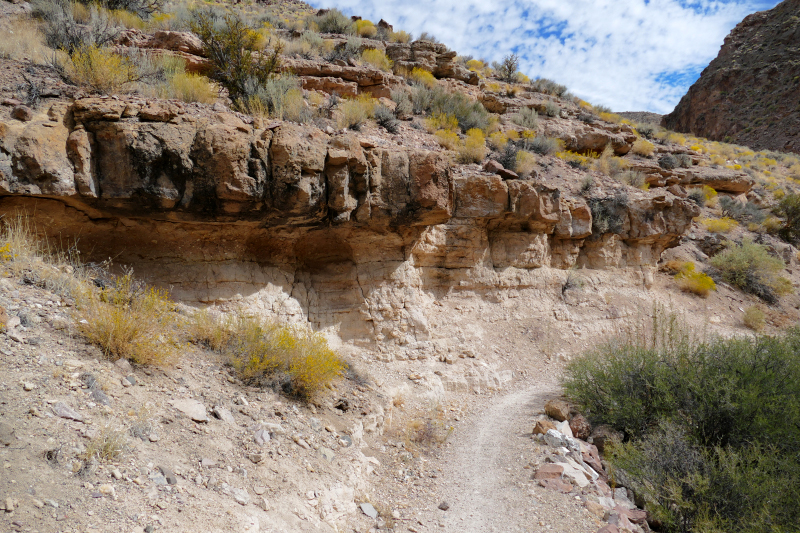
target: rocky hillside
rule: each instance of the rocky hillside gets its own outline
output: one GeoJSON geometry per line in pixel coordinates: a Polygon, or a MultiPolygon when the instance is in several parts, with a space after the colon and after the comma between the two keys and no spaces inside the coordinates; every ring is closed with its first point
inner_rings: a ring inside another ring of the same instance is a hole
{"type": "Polygon", "coordinates": [[[761,149],[800,153],[800,44],[800,2],[796,0],[785,0],[774,8],[747,16],[726,38],[717,58],[712,61],[672,112],[664,117],[663,124],[673,130],[761,149]]]}

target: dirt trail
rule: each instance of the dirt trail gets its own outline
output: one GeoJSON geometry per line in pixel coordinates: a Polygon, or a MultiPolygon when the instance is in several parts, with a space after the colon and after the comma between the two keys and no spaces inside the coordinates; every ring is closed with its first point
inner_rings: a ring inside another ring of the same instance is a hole
{"type": "Polygon", "coordinates": [[[567,495],[545,490],[534,483],[531,478],[533,470],[526,466],[540,459],[539,445],[530,439],[533,416],[541,412],[546,401],[559,394],[559,387],[552,378],[546,377],[540,381],[529,383],[517,391],[495,397],[485,409],[475,414],[459,428],[452,438],[449,449],[438,461],[443,473],[437,484],[437,495],[451,507],[446,511],[436,509],[440,502],[430,502],[423,524],[427,526],[419,531],[444,531],[448,533],[471,533],[533,531],[592,532],[597,530],[597,522],[588,515],[574,495],[567,495]]]}

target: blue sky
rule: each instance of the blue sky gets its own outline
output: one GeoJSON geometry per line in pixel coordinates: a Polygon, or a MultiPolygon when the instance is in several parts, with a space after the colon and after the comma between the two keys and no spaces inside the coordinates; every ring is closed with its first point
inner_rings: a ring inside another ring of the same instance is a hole
{"type": "Polygon", "coordinates": [[[521,70],[532,78],[545,77],[566,85],[576,95],[594,104],[606,105],[617,111],[637,111],[670,112],[707,65],[718,53],[725,37],[747,14],[774,7],[778,1],[734,0],[729,1],[693,0],[315,0],[310,3],[316,7],[337,7],[349,15],[358,15],[376,22],[382,17],[397,30],[409,31],[416,36],[426,30],[458,53],[494,61],[515,51],[521,58],[521,70]]]}

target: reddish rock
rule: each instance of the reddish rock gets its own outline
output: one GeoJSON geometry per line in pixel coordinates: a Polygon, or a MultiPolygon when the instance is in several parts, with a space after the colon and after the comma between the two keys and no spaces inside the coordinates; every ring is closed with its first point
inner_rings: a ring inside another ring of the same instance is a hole
{"type": "Polygon", "coordinates": [[[17,120],[25,122],[31,121],[33,118],[33,112],[28,106],[22,105],[17,105],[12,109],[11,113],[11,117],[17,120]]]}
{"type": "Polygon", "coordinates": [[[498,162],[498,161],[490,159],[484,165],[483,169],[487,172],[495,174],[499,173],[500,171],[504,169],[503,165],[498,162]]]}
{"type": "Polygon", "coordinates": [[[619,533],[619,529],[614,525],[609,524],[599,529],[596,533],[619,533]]]}
{"type": "Polygon", "coordinates": [[[553,479],[560,479],[563,474],[564,470],[564,466],[557,464],[545,464],[538,468],[534,476],[534,480],[553,479]]]}
{"type": "Polygon", "coordinates": [[[543,479],[539,480],[540,487],[541,486],[547,489],[559,491],[564,493],[568,493],[572,491],[573,486],[571,484],[560,479],[543,479]]]}
{"type": "Polygon", "coordinates": [[[592,426],[583,415],[578,414],[569,421],[569,425],[574,437],[585,441],[591,434],[592,426]]]}
{"type": "Polygon", "coordinates": [[[504,168],[500,170],[496,173],[499,175],[504,179],[519,179],[519,175],[516,173],[510,170],[504,168]]]}

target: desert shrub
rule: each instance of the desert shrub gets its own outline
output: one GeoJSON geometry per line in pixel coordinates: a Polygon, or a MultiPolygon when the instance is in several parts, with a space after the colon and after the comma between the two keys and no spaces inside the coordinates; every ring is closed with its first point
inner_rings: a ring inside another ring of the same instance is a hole
{"type": "Polygon", "coordinates": [[[637,139],[634,143],[632,147],[632,151],[636,154],[641,156],[648,157],[653,154],[655,148],[654,144],[644,139],[637,139]]]}
{"type": "Polygon", "coordinates": [[[719,531],[748,533],[791,530],[800,518],[800,508],[790,503],[796,498],[795,488],[800,482],[800,458],[795,451],[800,439],[800,359],[796,356],[800,341],[800,332],[793,330],[781,338],[723,339],[700,342],[685,334],[685,326],[673,327],[666,323],[668,343],[653,343],[628,337],[615,340],[573,361],[567,368],[564,385],[569,397],[581,407],[593,423],[605,423],[625,432],[626,442],[615,446],[610,457],[611,477],[624,478],[665,532],[719,531]]]}
{"type": "Polygon", "coordinates": [[[440,129],[434,132],[434,137],[435,135],[437,141],[441,146],[450,150],[455,150],[458,146],[460,142],[460,139],[457,133],[451,130],[440,129]]]}
{"type": "Polygon", "coordinates": [[[678,164],[681,168],[690,168],[693,164],[691,156],[687,154],[678,154],[674,157],[676,157],[678,164]]]}
{"type": "Polygon", "coordinates": [[[800,239],[800,195],[796,194],[786,194],[780,201],[774,211],[783,219],[780,227],[776,233],[784,240],[791,243],[797,243],[800,239]]]}
{"type": "Polygon", "coordinates": [[[133,274],[129,272],[122,276],[115,277],[98,290],[87,289],[75,298],[79,331],[89,342],[99,347],[106,358],[113,360],[124,358],[138,364],[164,364],[175,354],[176,343],[174,305],[164,290],[146,286],[133,278],[133,274]]]}
{"type": "Polygon", "coordinates": [[[757,306],[750,306],[744,311],[743,318],[743,323],[749,328],[757,332],[762,330],[766,321],[765,313],[757,306]]]}
{"type": "Polygon", "coordinates": [[[695,270],[695,265],[691,262],[684,263],[679,272],[675,275],[675,279],[679,287],[686,292],[690,292],[703,297],[707,297],[710,292],[716,290],[716,285],[713,279],[704,273],[695,270]]]}
{"type": "Polygon", "coordinates": [[[101,48],[95,45],[78,47],[60,66],[64,76],[78,86],[89,88],[100,93],[107,94],[120,91],[124,85],[139,79],[139,74],[135,66],[129,59],[117,54],[106,48],[101,48]]]}
{"type": "Polygon", "coordinates": [[[420,35],[417,40],[430,42],[435,44],[441,42],[433,35],[426,31],[423,31],[420,35]]]}
{"type": "Polygon", "coordinates": [[[109,10],[124,10],[145,18],[161,10],[165,0],[103,0],[102,5],[109,10]]]}
{"type": "Polygon", "coordinates": [[[493,66],[498,77],[505,82],[510,83],[517,81],[517,74],[519,67],[519,58],[516,54],[512,54],[505,56],[500,63],[493,64],[493,66]]]}
{"type": "Polygon", "coordinates": [[[644,123],[646,124],[638,124],[635,129],[643,138],[648,139],[652,138],[657,129],[656,125],[644,123]]]}
{"type": "Polygon", "coordinates": [[[278,77],[273,77],[262,84],[252,89],[248,89],[250,96],[240,105],[242,109],[255,116],[274,118],[304,123],[311,119],[311,112],[306,106],[300,88],[299,80],[294,76],[285,74],[278,77]]]}
{"type": "Polygon", "coordinates": [[[539,78],[531,82],[531,86],[534,91],[549,95],[561,97],[566,94],[568,90],[566,86],[557,83],[551,80],[544,78],[539,78]]]}
{"type": "Polygon", "coordinates": [[[303,57],[301,58],[310,59],[318,55],[325,45],[321,36],[317,32],[307,30],[303,32],[300,38],[286,42],[283,46],[283,53],[288,56],[303,57]]]}
{"type": "Polygon", "coordinates": [[[435,87],[437,83],[436,78],[428,71],[418,67],[414,67],[409,75],[408,74],[409,79],[416,83],[421,84],[429,88],[435,87]]]}
{"type": "Polygon", "coordinates": [[[366,49],[362,54],[362,60],[371,65],[379,69],[386,71],[391,71],[392,67],[392,62],[383,51],[374,49],[366,49]]]}
{"type": "Polygon", "coordinates": [[[442,113],[437,113],[425,120],[426,128],[431,132],[444,129],[445,130],[456,131],[458,128],[458,121],[455,116],[442,113]]]}
{"type": "Polygon", "coordinates": [[[537,164],[535,156],[530,152],[523,150],[519,150],[516,155],[516,159],[514,169],[517,174],[521,177],[526,178],[532,175],[537,164]]]}
{"type": "Polygon", "coordinates": [[[407,43],[411,41],[412,37],[408,32],[402,31],[393,31],[389,37],[390,42],[407,43]]]}
{"type": "Polygon", "coordinates": [[[346,61],[352,58],[359,57],[361,53],[362,41],[360,37],[354,35],[350,35],[345,42],[339,44],[328,53],[325,56],[325,60],[330,62],[338,60],[346,61]]]}
{"type": "Polygon", "coordinates": [[[183,72],[176,74],[168,79],[164,98],[177,99],[187,102],[212,103],[217,99],[217,90],[213,83],[206,77],[201,75],[183,72]]]}
{"type": "Polygon", "coordinates": [[[623,159],[614,155],[614,151],[609,143],[599,157],[593,160],[593,168],[598,171],[610,177],[618,177],[628,166],[627,162],[623,159]]]}
{"type": "Polygon", "coordinates": [[[327,384],[341,376],[345,369],[345,364],[329,346],[326,339],[320,334],[303,327],[279,323],[240,314],[226,319],[218,319],[208,324],[206,330],[214,335],[200,334],[196,340],[205,343],[223,355],[243,380],[258,382],[267,382],[280,387],[285,392],[305,398],[313,397],[327,384]],[[207,341],[214,338],[214,345],[207,341]],[[224,335],[217,332],[223,329],[224,335]]]}
{"type": "Polygon", "coordinates": [[[552,154],[557,151],[560,147],[558,139],[550,137],[541,136],[537,136],[528,142],[528,148],[533,152],[543,156],[552,154]]]}
{"type": "Polygon", "coordinates": [[[387,107],[381,104],[375,107],[374,115],[374,119],[378,124],[391,133],[397,133],[399,130],[399,123],[393,112],[387,107]]]}
{"type": "Polygon", "coordinates": [[[715,218],[701,217],[699,221],[709,232],[716,233],[726,233],[739,226],[737,221],[729,217],[715,218]]]}
{"type": "Polygon", "coordinates": [[[579,188],[579,194],[582,196],[586,196],[590,194],[594,190],[595,186],[595,182],[593,176],[589,175],[584,177],[579,188]]]}
{"type": "Polygon", "coordinates": [[[755,295],[769,303],[775,303],[781,296],[792,292],[791,282],[779,275],[785,266],[782,260],[769,254],[769,249],[746,238],[740,245],[728,241],[726,249],[710,259],[710,264],[718,270],[720,278],[732,285],[744,291],[755,295]]]}
{"type": "Polygon", "coordinates": [[[371,38],[375,37],[377,33],[377,29],[371,21],[364,19],[360,20],[356,20],[354,24],[355,28],[355,33],[360,36],[366,38],[371,38]]]}
{"type": "Polygon", "coordinates": [[[77,50],[93,47],[101,47],[111,42],[119,35],[120,31],[109,18],[107,10],[103,10],[94,5],[90,6],[83,22],[76,21],[75,8],[78,4],[73,4],[68,0],[37,0],[32,5],[32,15],[42,21],[42,30],[46,43],[51,49],[62,50],[71,55],[77,50]]]}
{"type": "Polygon", "coordinates": [[[615,195],[603,198],[590,198],[588,202],[592,217],[592,232],[598,235],[606,233],[621,233],[624,226],[625,217],[627,213],[628,196],[620,192],[615,195]]]}
{"type": "Polygon", "coordinates": [[[483,133],[480,129],[474,128],[467,131],[464,142],[460,144],[457,149],[459,156],[459,161],[463,163],[480,163],[486,156],[487,149],[485,143],[485,138],[483,133]]]}
{"type": "Polygon", "coordinates": [[[644,175],[641,171],[627,170],[622,170],[615,176],[619,181],[628,185],[641,189],[647,189],[649,186],[644,175]]]}
{"type": "Polygon", "coordinates": [[[347,128],[356,131],[360,130],[361,126],[373,115],[375,106],[373,99],[367,95],[363,95],[357,98],[347,99],[342,100],[339,106],[339,116],[337,121],[339,128],[347,128]]]}
{"type": "Polygon", "coordinates": [[[513,169],[516,165],[519,148],[514,142],[507,142],[498,152],[495,158],[504,168],[513,169]]]}
{"type": "Polygon", "coordinates": [[[544,104],[544,108],[543,112],[546,116],[551,117],[555,117],[559,116],[561,111],[559,106],[554,102],[549,100],[544,104]]]}
{"type": "Polygon", "coordinates": [[[461,92],[448,92],[438,87],[430,89],[422,85],[416,85],[412,91],[413,108],[415,113],[429,112],[433,116],[442,116],[455,117],[461,131],[465,133],[469,130],[474,128],[486,130],[489,124],[489,114],[480,102],[471,100],[461,92]]]}
{"type": "Polygon", "coordinates": [[[677,158],[672,154],[665,154],[659,158],[658,162],[660,167],[667,170],[675,169],[679,166],[679,162],[677,158]]]}
{"type": "Polygon", "coordinates": [[[706,196],[701,188],[693,188],[688,191],[688,198],[696,203],[699,207],[704,207],[706,202],[706,196]]]}
{"type": "Polygon", "coordinates": [[[280,47],[279,43],[270,51],[263,50],[259,42],[263,37],[251,29],[236,15],[229,13],[221,17],[209,10],[202,10],[194,13],[190,26],[192,31],[201,39],[208,57],[212,64],[212,78],[219,82],[228,92],[231,99],[240,107],[247,107],[247,100],[253,96],[278,74],[280,47]]]}
{"type": "Polygon", "coordinates": [[[570,167],[581,170],[588,170],[591,163],[591,157],[571,151],[561,151],[556,153],[556,156],[565,161],[570,167]]]}
{"type": "Polygon", "coordinates": [[[396,105],[394,113],[397,117],[405,117],[414,113],[413,105],[409,96],[405,91],[391,91],[391,99],[396,105]]]}
{"type": "Polygon", "coordinates": [[[347,34],[354,32],[353,24],[350,18],[346,16],[340,11],[334,8],[321,15],[310,18],[310,22],[313,22],[320,33],[347,34]]]}
{"type": "Polygon", "coordinates": [[[490,134],[487,140],[490,147],[494,150],[500,151],[503,150],[509,141],[509,137],[501,131],[497,131],[490,134]]]}
{"type": "Polygon", "coordinates": [[[719,204],[724,215],[732,218],[741,223],[753,222],[759,225],[766,217],[766,213],[753,204],[749,202],[742,203],[727,196],[721,196],[719,199],[719,204]]]}
{"type": "Polygon", "coordinates": [[[535,109],[524,107],[515,114],[512,117],[513,122],[526,129],[535,131],[538,126],[538,115],[535,109]]]}

